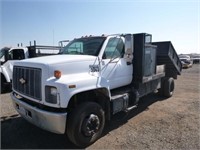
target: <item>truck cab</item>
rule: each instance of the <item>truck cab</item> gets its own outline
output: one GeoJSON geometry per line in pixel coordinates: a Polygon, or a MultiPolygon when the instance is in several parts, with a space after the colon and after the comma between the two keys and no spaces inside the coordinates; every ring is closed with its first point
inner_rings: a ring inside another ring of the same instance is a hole
{"type": "Polygon", "coordinates": [[[0,59],[1,65],[0,69],[1,77],[1,91],[4,91],[6,87],[8,88],[10,88],[6,86],[8,86],[12,79],[13,66],[14,62],[24,59],[28,58],[28,52],[27,48],[23,47],[5,47],[0,50],[0,59]]]}
{"type": "Polygon", "coordinates": [[[13,71],[13,91],[11,95],[15,109],[27,120],[39,127],[52,132],[60,134],[66,134],[73,143],[81,147],[86,146],[96,141],[101,135],[106,121],[110,120],[112,116],[121,111],[128,111],[137,107],[139,99],[144,96],[157,90],[162,95],[170,98],[173,94],[175,86],[174,81],[181,72],[181,63],[171,42],[152,42],[152,34],[140,33],[138,34],[122,34],[95,36],[88,36],[75,39],[69,42],[66,46],[62,48],[62,54],[58,55],[23,60],[15,63],[13,71]]]}
{"type": "Polygon", "coordinates": [[[132,80],[132,70],[133,72],[132,64],[127,64],[127,61],[125,57],[124,58],[125,52],[125,39],[123,36],[111,35],[112,36],[86,37],[82,38],[73,40],[73,42],[69,43],[65,48],[64,46],[63,50],[62,54],[73,55],[81,55],[82,57],[87,56],[93,56],[94,60],[88,67],[89,67],[87,71],[90,71],[90,75],[95,76],[99,76],[107,82],[109,82],[109,86],[108,84],[109,89],[113,89],[125,85],[130,84],[132,80]]]}

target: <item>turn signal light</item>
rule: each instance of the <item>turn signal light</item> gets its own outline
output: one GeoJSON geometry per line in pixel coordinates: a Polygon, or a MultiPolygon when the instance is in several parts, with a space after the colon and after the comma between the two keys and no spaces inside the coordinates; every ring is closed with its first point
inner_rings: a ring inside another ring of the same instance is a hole
{"type": "Polygon", "coordinates": [[[58,78],[57,79],[61,77],[61,71],[57,70],[55,70],[54,73],[54,77],[58,78]]]}

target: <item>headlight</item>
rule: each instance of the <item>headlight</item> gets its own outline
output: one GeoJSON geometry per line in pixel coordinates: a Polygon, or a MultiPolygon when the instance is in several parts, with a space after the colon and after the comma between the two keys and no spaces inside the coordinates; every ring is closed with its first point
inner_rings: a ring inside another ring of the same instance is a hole
{"type": "Polygon", "coordinates": [[[57,88],[56,87],[48,86],[46,86],[45,89],[45,101],[49,103],[56,104],[57,102],[57,93],[58,95],[57,88]]]}

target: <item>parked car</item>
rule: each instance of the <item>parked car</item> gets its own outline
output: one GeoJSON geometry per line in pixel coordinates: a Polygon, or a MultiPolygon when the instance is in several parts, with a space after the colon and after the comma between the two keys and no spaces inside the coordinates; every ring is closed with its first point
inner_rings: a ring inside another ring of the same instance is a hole
{"type": "Polygon", "coordinates": [[[191,58],[194,64],[199,64],[200,62],[200,54],[195,54],[197,55],[192,55],[192,57],[191,58]]]}
{"type": "Polygon", "coordinates": [[[188,68],[192,67],[193,63],[193,62],[190,56],[188,55],[179,55],[179,59],[180,59],[182,64],[182,68],[188,68]]]}

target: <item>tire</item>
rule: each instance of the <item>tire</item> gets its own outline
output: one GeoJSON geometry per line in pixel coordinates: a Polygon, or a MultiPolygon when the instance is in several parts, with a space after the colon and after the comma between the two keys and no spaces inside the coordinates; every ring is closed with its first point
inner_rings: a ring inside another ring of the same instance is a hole
{"type": "Polygon", "coordinates": [[[164,81],[161,82],[161,87],[162,88],[158,89],[158,93],[160,96],[164,96],[164,81]]]}
{"type": "Polygon", "coordinates": [[[1,87],[0,91],[1,95],[3,93],[5,93],[5,87],[4,83],[1,83],[1,85],[0,89],[1,87]]]}
{"type": "Polygon", "coordinates": [[[175,86],[174,79],[172,78],[167,78],[165,79],[163,85],[164,83],[163,88],[163,96],[168,97],[168,98],[172,96],[174,91],[175,86]]]}
{"type": "Polygon", "coordinates": [[[68,119],[67,120],[67,135],[70,141],[76,145],[80,147],[85,147],[93,143],[99,138],[100,138],[102,132],[105,124],[105,115],[104,111],[100,105],[94,102],[85,102],[76,107],[69,115],[68,119]]]}
{"type": "Polygon", "coordinates": [[[1,76],[1,82],[0,93],[5,93],[6,91],[6,84],[7,86],[6,82],[7,83],[4,77],[5,76],[1,76]]]}

